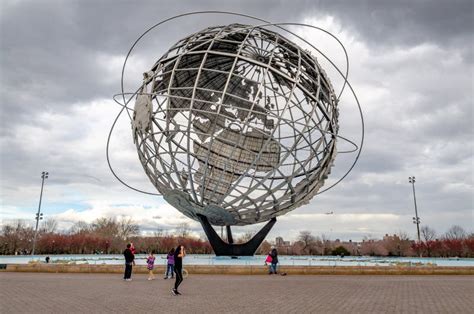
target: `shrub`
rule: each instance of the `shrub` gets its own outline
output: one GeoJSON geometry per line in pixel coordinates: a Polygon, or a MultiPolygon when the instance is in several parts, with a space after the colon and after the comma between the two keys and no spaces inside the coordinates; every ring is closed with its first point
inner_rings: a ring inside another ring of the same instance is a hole
{"type": "Polygon", "coordinates": [[[332,250],[332,255],[347,255],[345,256],[350,255],[350,253],[346,248],[342,246],[340,246],[336,247],[336,248],[332,250]]]}

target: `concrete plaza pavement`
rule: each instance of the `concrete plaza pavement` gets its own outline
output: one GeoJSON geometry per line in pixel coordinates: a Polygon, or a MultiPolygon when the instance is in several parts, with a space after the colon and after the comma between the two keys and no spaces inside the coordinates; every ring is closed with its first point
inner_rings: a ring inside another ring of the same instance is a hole
{"type": "Polygon", "coordinates": [[[124,282],[118,274],[68,274],[0,272],[0,313],[142,313],[154,311],[160,313],[371,313],[473,313],[474,305],[474,276],[323,276],[305,275],[301,276],[253,275],[190,275],[183,283],[180,289],[182,296],[172,296],[170,291],[174,280],[165,280],[158,274],[155,281],[146,281],[146,275],[135,275],[132,282],[124,282]]]}

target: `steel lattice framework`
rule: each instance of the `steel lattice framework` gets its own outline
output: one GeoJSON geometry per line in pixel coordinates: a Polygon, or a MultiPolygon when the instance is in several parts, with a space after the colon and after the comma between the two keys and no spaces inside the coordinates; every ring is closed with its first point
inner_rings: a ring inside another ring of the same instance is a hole
{"type": "Polygon", "coordinates": [[[329,173],[335,157],[338,122],[337,98],[326,74],[312,55],[278,33],[260,27],[238,24],[210,27],[182,39],[164,54],[144,76],[143,84],[137,95],[132,123],[134,139],[145,172],[158,191],[171,203],[189,217],[197,220],[196,214],[204,214],[213,225],[244,225],[267,221],[308,202],[323,184],[329,173]]]}

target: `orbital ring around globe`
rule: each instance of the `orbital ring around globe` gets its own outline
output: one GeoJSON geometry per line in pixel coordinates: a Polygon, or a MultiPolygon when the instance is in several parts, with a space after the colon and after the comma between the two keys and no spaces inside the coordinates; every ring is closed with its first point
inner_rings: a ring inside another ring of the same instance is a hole
{"type": "MultiPolygon", "coordinates": [[[[319,188],[322,187],[322,183],[327,176],[330,172],[329,170],[332,165],[328,165],[326,161],[326,167],[325,173],[320,173],[319,179],[317,179],[318,185],[315,189],[313,184],[313,192],[311,196],[304,199],[299,199],[297,205],[295,202],[295,205],[290,207],[288,206],[279,210],[278,206],[278,202],[281,200],[281,196],[276,197],[273,193],[277,192],[281,192],[279,189],[284,186],[286,186],[285,182],[277,184],[276,186],[273,186],[273,180],[282,179],[274,175],[274,173],[279,172],[284,178],[289,180],[288,186],[287,188],[290,193],[296,193],[293,188],[294,188],[291,184],[290,185],[291,181],[299,176],[297,172],[293,174],[288,176],[286,176],[281,172],[279,168],[283,166],[283,163],[286,159],[291,153],[291,157],[294,159],[293,166],[295,167],[298,163],[300,167],[298,171],[309,181],[309,175],[312,175],[314,169],[308,168],[308,171],[305,167],[308,163],[308,159],[304,160],[305,164],[303,165],[296,155],[296,151],[295,151],[297,144],[299,144],[301,140],[306,141],[308,145],[307,147],[313,150],[311,153],[319,153],[309,146],[313,145],[318,143],[316,142],[312,142],[310,143],[302,132],[306,132],[310,129],[315,129],[322,133],[320,134],[326,133],[332,135],[332,138],[335,140],[336,137],[341,138],[346,141],[354,145],[355,150],[349,151],[346,152],[353,152],[357,150],[357,145],[351,141],[337,134],[337,130],[338,128],[336,124],[336,131],[332,131],[325,130],[318,126],[318,124],[314,124],[316,120],[310,120],[314,125],[309,124],[308,120],[305,120],[306,124],[304,126],[303,131],[296,130],[295,126],[298,121],[291,121],[292,125],[291,126],[294,133],[294,139],[298,138],[297,139],[291,148],[275,143],[273,139],[272,140],[273,135],[276,130],[275,127],[270,135],[265,137],[265,132],[260,131],[257,127],[254,133],[252,128],[248,128],[253,131],[252,135],[254,140],[260,138],[261,144],[260,148],[261,148],[260,152],[251,156],[249,160],[253,160],[245,171],[240,177],[238,176],[239,172],[242,173],[242,169],[238,170],[237,167],[233,170],[237,169],[237,175],[230,179],[226,178],[228,185],[226,188],[228,190],[232,190],[230,189],[236,190],[240,193],[240,197],[234,197],[234,199],[230,201],[224,201],[224,193],[226,190],[221,191],[217,191],[218,185],[214,182],[206,182],[206,179],[217,181],[215,180],[222,180],[227,173],[224,172],[226,170],[227,164],[224,166],[224,170],[223,172],[221,168],[217,175],[213,174],[212,172],[213,167],[218,168],[219,159],[209,162],[211,152],[212,142],[215,138],[213,136],[210,141],[211,142],[207,146],[203,145],[204,148],[208,148],[207,154],[207,158],[205,161],[204,159],[199,160],[199,164],[205,165],[207,167],[204,171],[199,174],[199,171],[193,173],[193,176],[201,175],[201,183],[197,182],[196,188],[200,189],[200,191],[195,191],[195,187],[191,184],[190,188],[194,194],[194,201],[196,201],[198,194],[201,198],[201,206],[205,200],[206,203],[219,202],[220,207],[214,208],[210,208],[209,205],[206,207],[207,211],[217,210],[219,215],[228,214],[222,212],[221,208],[226,208],[230,206],[234,209],[234,215],[235,213],[235,208],[245,207],[250,205],[257,208],[258,214],[260,213],[259,204],[263,204],[268,207],[269,203],[271,203],[271,199],[269,202],[269,198],[273,198],[274,205],[273,210],[273,216],[257,217],[254,222],[250,222],[244,221],[246,215],[242,214],[242,215],[238,214],[240,219],[242,217],[241,225],[250,223],[254,223],[260,221],[265,221],[265,220],[275,216],[280,215],[308,202],[313,196],[321,193],[333,187],[344,179],[353,168],[355,165],[360,155],[363,143],[364,137],[364,125],[362,111],[358,100],[353,89],[347,79],[348,73],[349,63],[348,59],[347,54],[344,47],[340,41],[333,35],[328,32],[317,27],[311,25],[291,23],[267,23],[265,24],[252,26],[237,24],[233,24],[226,27],[231,29],[224,35],[229,36],[234,33],[243,33],[243,31],[247,29],[250,30],[247,34],[248,38],[252,32],[257,29],[260,32],[263,30],[268,33],[273,33],[265,29],[262,27],[269,26],[274,26],[279,28],[293,35],[301,40],[305,42],[322,55],[325,59],[329,61],[332,65],[344,79],[344,84],[338,96],[336,102],[341,96],[343,91],[346,84],[348,85],[358,105],[359,111],[361,117],[362,131],[361,141],[358,153],[352,165],[345,175],[332,185],[324,190],[318,192],[319,188]],[[316,29],[321,30],[327,33],[336,39],[340,43],[344,50],[346,57],[347,67],[345,76],[336,65],[326,56],[313,45],[304,39],[297,35],[279,26],[281,25],[295,25],[309,27],[316,29]],[[251,180],[250,185],[251,185],[256,181],[255,185],[254,185],[253,189],[248,189],[245,191],[239,191],[239,187],[240,188],[250,182],[243,183],[239,186],[240,182],[247,178],[245,176],[250,174],[249,169],[254,169],[251,177],[250,175],[251,180]],[[283,157],[281,162],[279,162],[279,156],[277,160],[269,161],[268,156],[276,155],[274,154],[280,155],[282,148],[286,149],[287,151],[286,155],[282,154],[283,157]],[[266,176],[259,176],[255,173],[257,173],[260,167],[260,172],[262,169],[266,169],[266,176]],[[265,195],[257,196],[251,194],[257,190],[261,193],[269,192],[265,195]],[[264,157],[262,162],[262,157],[264,153],[267,154],[266,160],[264,157]],[[203,191],[206,192],[206,199],[203,195],[203,191]],[[232,31],[232,27],[236,27],[238,28],[232,31]],[[209,171],[207,165],[211,166],[209,171]],[[215,187],[214,191],[211,187],[215,187]],[[270,168],[273,171],[269,171],[270,168]],[[214,175],[214,178],[211,177],[214,175]],[[274,150],[272,153],[272,149],[274,150]],[[208,177],[205,176],[208,175],[208,177]]],[[[116,118],[109,133],[109,136],[107,142],[107,160],[110,168],[115,177],[122,183],[128,187],[132,189],[146,194],[157,195],[162,195],[163,194],[152,193],[140,190],[130,186],[124,182],[116,175],[111,166],[108,153],[110,138],[114,127],[118,119],[123,112],[124,109],[127,109],[127,113],[132,121],[133,120],[128,111],[133,109],[127,107],[129,102],[132,100],[135,95],[138,95],[139,91],[141,96],[158,96],[154,93],[146,93],[146,84],[144,83],[143,88],[144,86],[145,90],[141,89],[137,90],[137,92],[133,93],[124,93],[123,86],[124,72],[127,60],[132,51],[134,47],[143,36],[152,29],[165,22],[180,17],[187,15],[210,13],[232,14],[233,15],[249,17],[257,20],[261,20],[260,19],[240,14],[233,13],[227,12],[223,12],[208,11],[204,12],[199,12],[189,13],[174,17],[161,22],[157,24],[149,29],[139,37],[132,47],[127,55],[122,70],[122,80],[121,78],[122,93],[120,94],[123,98],[124,105],[116,100],[114,95],[114,100],[122,106],[122,108],[116,118]],[[128,100],[125,99],[125,95],[132,95],[128,100]]],[[[159,173],[159,178],[166,181],[166,176],[168,176],[169,180],[168,182],[176,188],[178,183],[174,182],[171,176],[176,174],[178,167],[174,160],[169,161],[174,164],[172,165],[166,163],[168,162],[161,158],[161,156],[154,155],[150,155],[148,151],[154,152],[153,148],[145,148],[141,147],[142,144],[145,145],[147,144],[146,141],[148,137],[156,135],[160,132],[162,137],[164,132],[169,132],[168,128],[166,131],[161,129],[159,125],[156,126],[162,131],[155,133],[151,132],[151,134],[147,134],[146,136],[141,138],[142,142],[141,145],[137,143],[137,147],[138,151],[143,150],[141,159],[143,167],[146,168],[149,163],[151,158],[157,158],[162,164],[163,168],[157,171],[155,167],[155,175],[159,173]],[[147,153],[148,158],[149,159],[145,160],[145,153],[147,153]],[[166,168],[167,166],[169,170],[169,173],[163,169],[166,168]],[[164,167],[163,164],[166,164],[164,167]]],[[[249,123],[251,115],[262,115],[262,113],[257,111],[253,110],[254,106],[247,108],[248,115],[247,115],[244,120],[241,116],[241,120],[245,123],[249,123]]],[[[283,122],[285,122],[285,120],[282,115],[289,103],[290,99],[286,99],[286,104],[280,113],[281,116],[275,117],[278,118],[277,123],[278,127],[283,122]]],[[[205,45],[206,41],[204,41],[196,47],[191,48],[184,52],[182,52],[178,60],[183,56],[190,54],[193,50],[198,48],[200,46],[205,45]]],[[[216,141],[218,141],[219,145],[223,145],[225,147],[226,144],[228,146],[232,143],[225,143],[226,137],[227,136],[227,140],[230,138],[228,133],[225,137],[218,137],[216,141]]],[[[202,147],[196,146],[196,142],[194,140],[194,147],[195,155],[193,155],[193,158],[202,157],[202,154],[200,155],[196,152],[203,149],[202,147]]],[[[224,30],[220,30],[217,34],[213,33],[215,38],[207,40],[207,43],[211,41],[216,41],[220,40],[219,35],[224,30]]],[[[170,198],[167,199],[165,194],[165,199],[173,205],[183,211],[182,208],[183,208],[182,204],[173,204],[173,200],[170,198]]],[[[232,126],[240,128],[238,121],[234,120],[233,122],[231,121],[226,128],[232,128],[232,126]]],[[[321,69],[319,65],[316,60],[316,71],[320,70],[323,72],[321,73],[318,72],[318,75],[322,75],[325,79],[326,77],[325,71],[321,69]]],[[[270,69],[270,62],[273,57],[273,50],[271,56],[265,69],[265,76],[270,69]]],[[[331,164],[334,159],[335,155],[335,141],[332,146],[334,151],[331,155],[332,156],[330,160],[331,164]]],[[[160,94],[159,96],[163,98],[170,98],[180,98],[172,95],[166,95],[160,94]]],[[[190,100],[188,96],[187,100],[189,100],[191,105],[190,110],[194,109],[195,111],[199,111],[193,108],[194,97],[190,100]]],[[[229,74],[229,79],[234,73],[235,61],[230,72],[225,74],[229,74]]],[[[189,153],[187,157],[188,159],[188,167],[189,171],[194,170],[195,172],[195,168],[189,164],[189,153]]],[[[181,194],[176,199],[178,203],[182,203],[184,199],[181,194]]],[[[248,147],[243,149],[240,146],[239,149],[238,154],[247,153],[244,149],[248,149],[248,147]]],[[[223,104],[219,98],[219,111],[221,107],[229,106],[229,104],[223,104]]],[[[303,111],[301,103],[296,104],[292,103],[293,107],[297,107],[303,111]]],[[[230,156],[227,156],[232,160],[233,155],[235,151],[236,145],[234,145],[230,156]]],[[[204,33],[208,31],[219,27],[210,27],[200,32],[204,33]]],[[[197,218],[190,213],[182,212],[191,218],[197,218]]],[[[183,167],[183,180],[187,180],[187,176],[183,167]]],[[[188,137],[187,147],[187,151],[190,152],[190,142],[188,137]]],[[[146,171],[152,183],[155,178],[152,177],[149,172],[146,171]]],[[[160,192],[159,183],[155,180],[154,184],[160,192]]],[[[191,125],[189,121],[188,126],[188,136],[190,136],[190,129],[191,125]]],[[[153,116],[158,114],[160,110],[153,110],[153,116]]],[[[184,40],[191,38],[192,36],[201,33],[199,32],[185,38],[184,40]]],[[[280,37],[286,40],[287,39],[276,33],[273,34],[277,34],[278,41],[280,37]]],[[[235,167],[237,166],[238,160],[232,161],[235,167]]],[[[279,140],[283,141],[285,138],[279,135],[278,138],[279,140]]],[[[239,51],[235,57],[235,58],[240,57],[239,53],[242,48],[239,48],[239,51]]],[[[160,107],[165,103],[160,104],[156,97],[155,99],[160,107]]],[[[323,135],[318,139],[319,145],[322,141],[321,138],[325,135],[323,135]]],[[[273,93],[275,94],[275,100],[278,106],[278,100],[276,100],[277,96],[277,93],[273,93]]],[[[229,225],[229,220],[233,222],[230,218],[224,223],[229,225]]],[[[302,68],[300,63],[298,66],[298,72],[302,68]]],[[[181,164],[181,166],[186,166],[186,164],[178,160],[181,164]]],[[[294,89],[296,85],[293,85],[293,89],[292,89],[290,94],[292,94],[294,89]]],[[[318,168],[320,163],[324,162],[318,159],[318,168]]],[[[332,91],[332,86],[329,80],[328,83],[332,91]]],[[[196,86],[194,86],[193,97],[196,90],[196,86]]],[[[172,154],[171,155],[173,159],[176,155],[176,153],[172,154]]],[[[153,143],[156,147],[155,139],[153,137],[153,143]]],[[[263,41],[263,37],[256,37],[263,41]]],[[[246,79],[242,79],[242,85],[244,85],[244,80],[246,79]]],[[[337,118],[338,114],[336,112],[336,122],[337,124],[337,118]]],[[[265,115],[265,123],[267,123],[267,118],[265,115]]],[[[192,131],[196,133],[199,137],[199,135],[195,130],[192,131]]],[[[271,111],[265,113],[267,116],[271,111]]],[[[183,181],[182,180],[181,184],[184,188],[183,181]]],[[[204,60],[207,56],[207,51],[204,58],[204,60]]],[[[158,150],[155,146],[155,151],[158,152],[158,150]]],[[[271,211],[268,209],[264,209],[268,212],[271,211]]],[[[299,55],[300,61],[301,63],[301,55],[299,55]]],[[[259,94],[260,92],[261,86],[259,86],[259,94]]],[[[197,122],[193,122],[195,127],[197,122]]],[[[186,150],[185,148],[181,147],[182,150],[186,150]]],[[[178,65],[175,61],[175,67],[178,65]]],[[[168,137],[169,133],[164,136],[168,137]]],[[[326,157],[324,160],[329,161],[326,157]]],[[[168,113],[164,113],[165,117],[168,113]]],[[[190,120],[191,114],[190,112],[189,117],[190,120]]],[[[170,140],[175,144],[174,140],[170,140]]],[[[303,150],[300,146],[299,150],[303,150]]],[[[297,193],[301,194],[301,190],[297,193]]],[[[217,224],[225,224],[220,222],[217,224]]],[[[258,33],[262,36],[263,33],[258,33]]],[[[311,63],[310,67],[314,66],[311,63]]],[[[159,75],[155,73],[154,76],[159,75]]],[[[316,108],[314,104],[313,109],[316,108]]],[[[270,119],[272,123],[275,122],[270,119]]],[[[179,133],[179,124],[178,126],[178,131],[179,133]]],[[[276,39],[274,44],[277,43],[276,39]]],[[[326,141],[325,144],[329,145],[326,141]]],[[[255,38],[251,38],[254,40],[255,42],[255,38]]],[[[251,65],[255,67],[255,64],[251,65]]],[[[197,99],[201,101],[203,99],[197,99]]],[[[217,103],[215,99],[213,101],[217,103]]],[[[327,121],[328,124],[331,121],[327,121]]],[[[241,135],[245,137],[247,135],[241,135]]],[[[191,182],[194,179],[190,179],[191,182]]],[[[153,74],[154,72],[149,71],[153,74]]],[[[224,91],[224,95],[227,96],[225,93],[224,91]]],[[[154,116],[153,119],[157,118],[154,116]]],[[[224,26],[220,28],[225,28],[224,26]]],[[[197,85],[197,80],[195,84],[197,85]]],[[[226,86],[227,89],[228,82],[226,86]]],[[[167,110],[169,108],[164,108],[167,110]]],[[[268,127],[265,125],[266,129],[268,127]]],[[[343,153],[342,151],[338,153],[343,153]]],[[[201,63],[204,64],[204,61],[201,63]]],[[[257,100],[255,100],[254,105],[255,103],[257,100]]],[[[298,188],[298,185],[295,187],[298,188]]],[[[300,50],[299,46],[297,46],[300,50]]],[[[282,96],[281,94],[278,96],[282,96]]],[[[271,113],[269,116],[271,117],[271,113]]],[[[222,156],[218,158],[222,158],[222,156]]],[[[283,87],[282,92],[283,94],[283,87]]],[[[183,98],[187,97],[180,97],[183,98]]],[[[300,51],[297,52],[300,53],[300,51]]],[[[201,69],[198,70],[201,71],[201,69]]],[[[318,91],[319,94],[319,88],[318,91]]],[[[152,121],[155,122],[155,120],[152,121]]],[[[314,175],[313,178],[314,181],[314,175]]],[[[163,188],[163,186],[160,187],[163,188]]],[[[202,41],[197,41],[200,42],[202,41]]],[[[161,58],[159,61],[160,62],[161,58]]],[[[230,119],[225,119],[228,120],[230,119]]],[[[244,125],[247,126],[249,125],[244,125]]],[[[311,138],[311,133],[310,136],[311,138]]],[[[182,142],[182,137],[181,140],[182,142]]],[[[214,157],[216,156],[211,156],[214,157]]],[[[199,182],[199,177],[198,180],[199,182]]],[[[145,78],[144,81],[145,82],[145,78]]]]}

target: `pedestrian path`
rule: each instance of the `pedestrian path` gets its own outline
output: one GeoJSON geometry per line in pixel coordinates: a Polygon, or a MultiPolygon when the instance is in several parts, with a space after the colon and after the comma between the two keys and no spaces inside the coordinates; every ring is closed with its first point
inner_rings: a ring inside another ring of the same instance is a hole
{"type": "Polygon", "coordinates": [[[131,282],[124,282],[119,274],[13,273],[5,272],[0,274],[0,313],[142,313],[154,311],[160,313],[341,313],[471,313],[474,306],[474,276],[290,276],[267,275],[255,276],[217,275],[189,275],[180,288],[183,296],[172,296],[171,291],[173,281],[160,278],[148,282],[145,274],[134,275],[131,282]]]}

